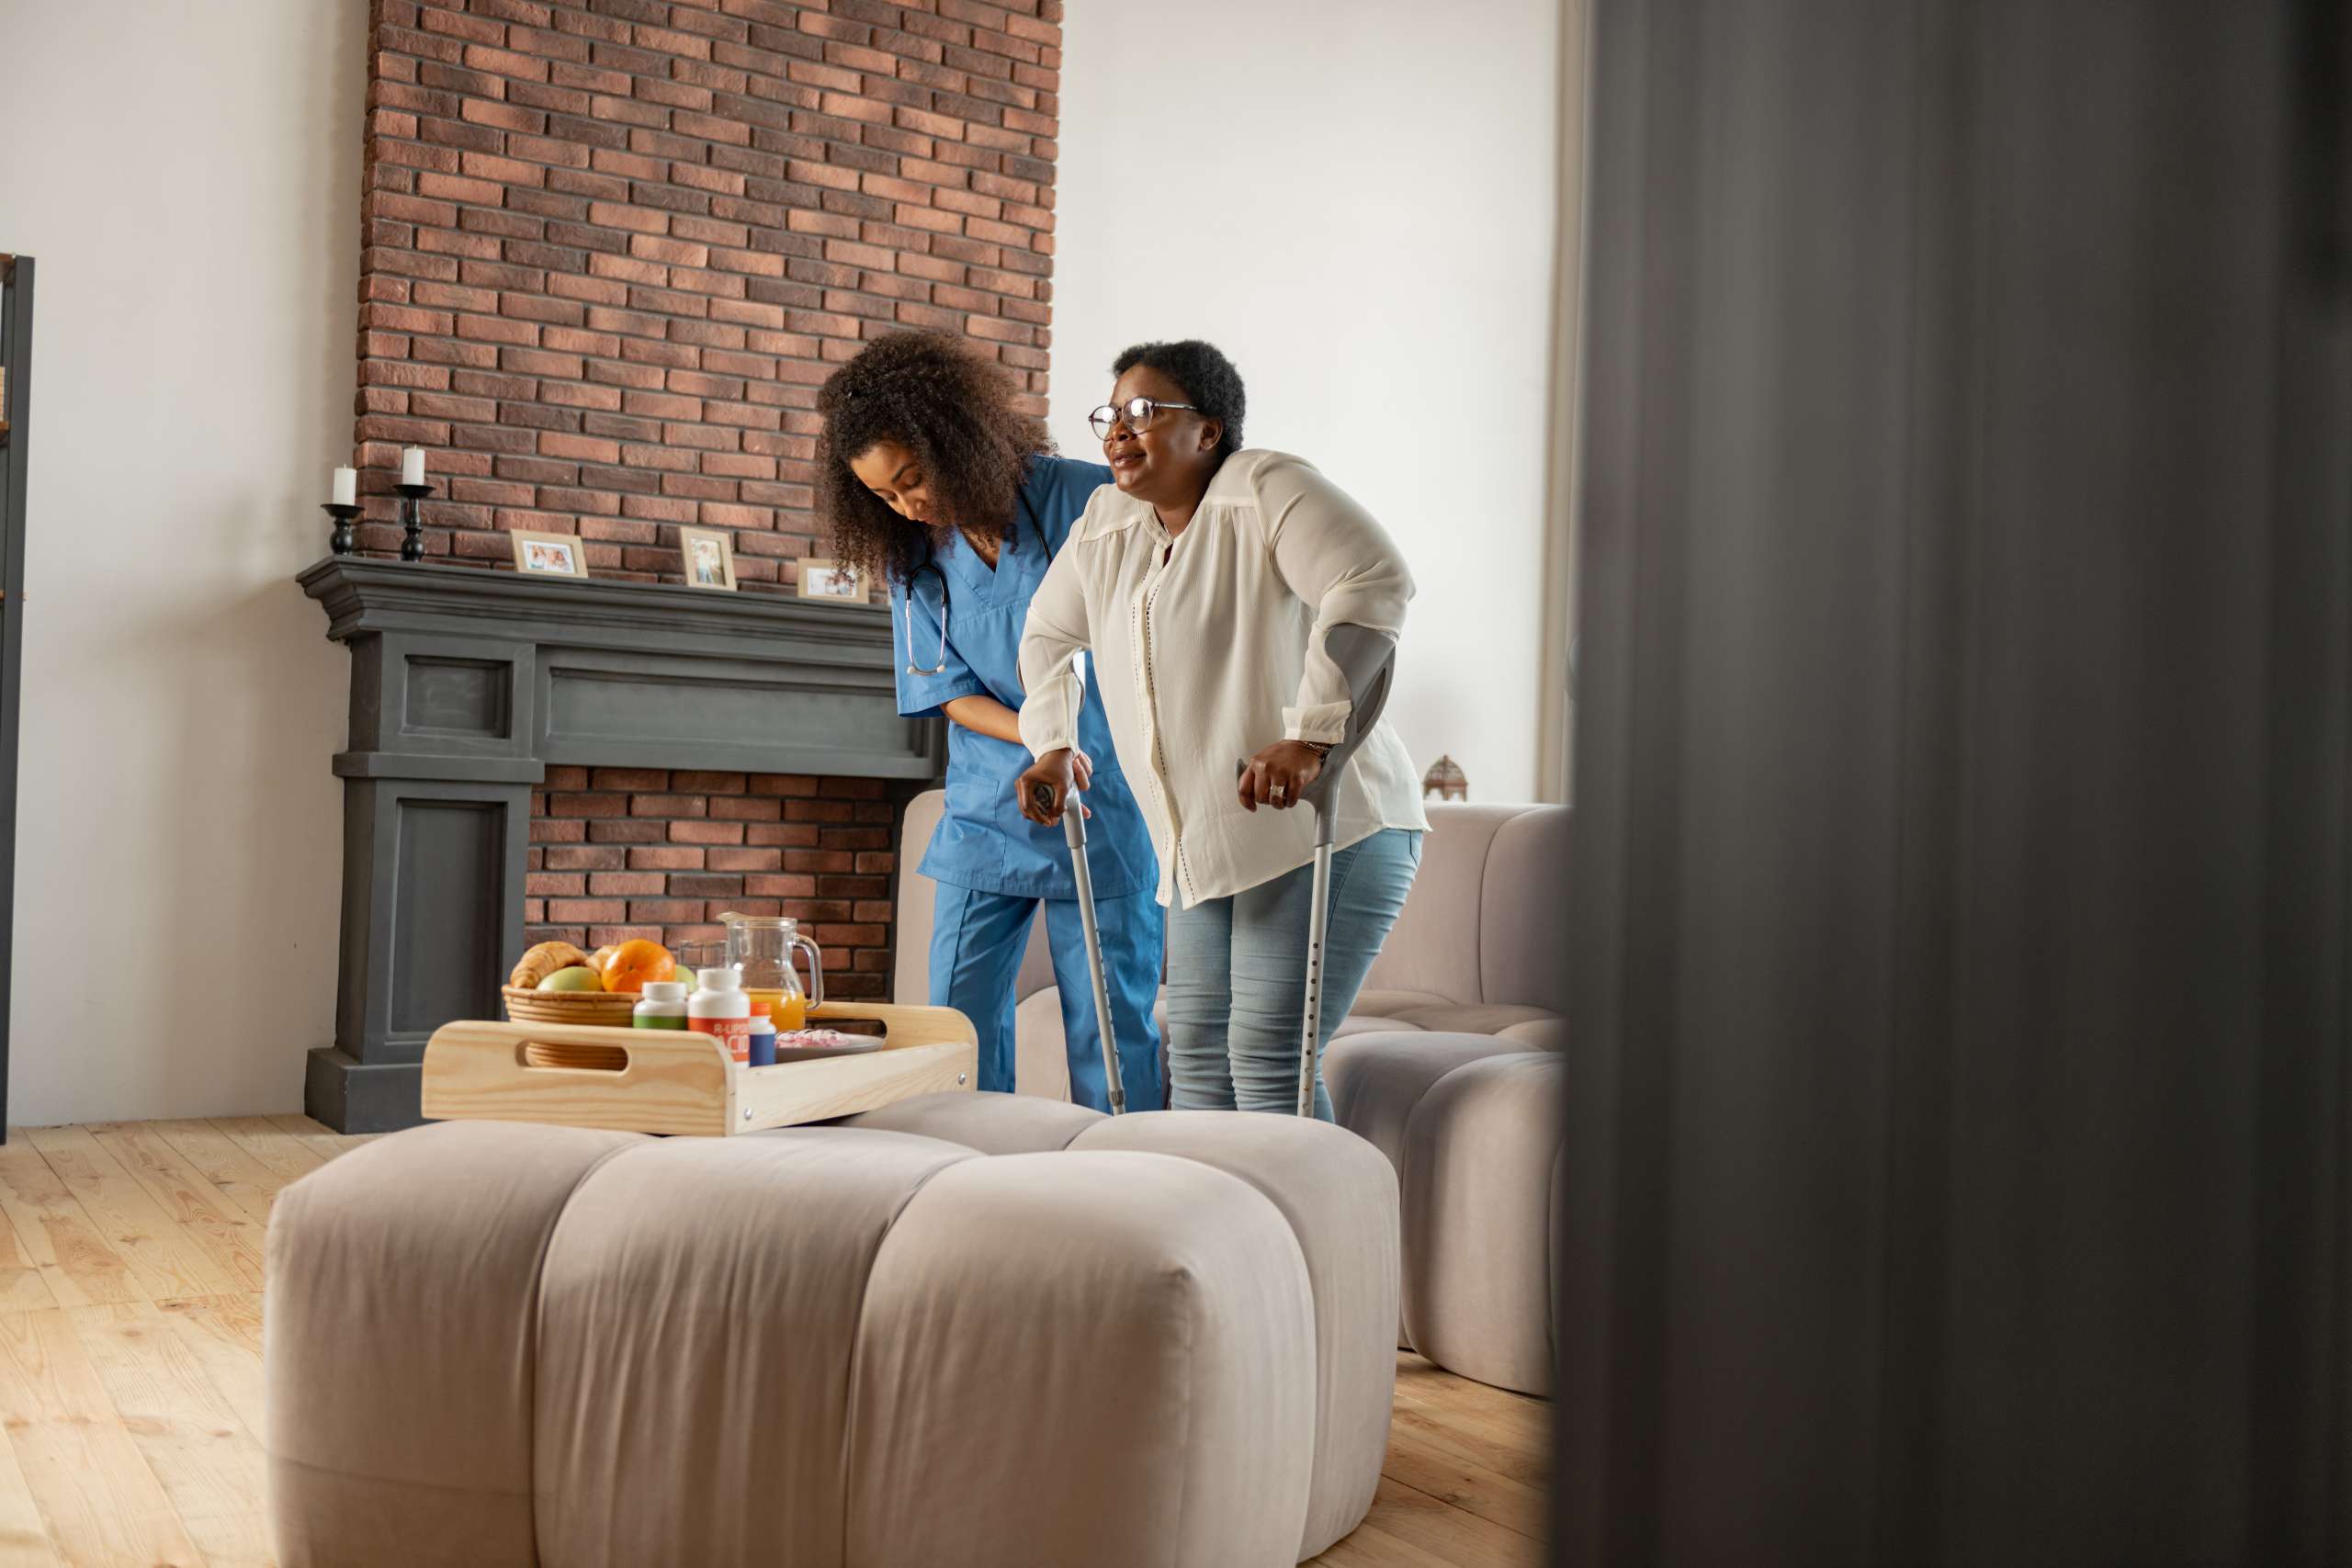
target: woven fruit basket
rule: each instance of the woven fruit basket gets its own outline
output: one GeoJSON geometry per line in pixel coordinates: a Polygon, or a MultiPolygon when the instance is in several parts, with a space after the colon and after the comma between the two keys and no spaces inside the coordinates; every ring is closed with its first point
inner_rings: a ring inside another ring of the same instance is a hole
{"type": "Polygon", "coordinates": [[[502,987],[505,1013],[511,1021],[598,1027],[630,1027],[634,1009],[640,997],[628,993],[545,991],[509,985],[502,987]]]}

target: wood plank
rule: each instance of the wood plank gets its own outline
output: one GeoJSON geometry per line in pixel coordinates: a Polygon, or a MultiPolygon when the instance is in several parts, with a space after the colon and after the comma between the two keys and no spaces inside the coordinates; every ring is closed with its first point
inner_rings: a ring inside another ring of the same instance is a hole
{"type": "Polygon", "coordinates": [[[0,1269],[36,1268],[36,1260],[17,1236],[14,1222],[0,1214],[0,1269]]]}
{"type": "Polygon", "coordinates": [[[1547,1538],[1550,1500],[1544,1484],[1493,1472],[1443,1434],[1428,1431],[1418,1424],[1392,1423],[1388,1452],[1383,1467],[1383,1474],[1458,1508],[1536,1540],[1547,1538]]]}
{"type": "Polygon", "coordinates": [[[0,1210],[11,1222],[17,1240],[58,1306],[146,1299],[123,1259],[101,1236],[96,1224],[20,1129],[0,1146],[0,1210]]]}
{"type": "Polygon", "coordinates": [[[54,1309],[0,1317],[0,1415],[27,1483],[62,1560],[81,1568],[132,1562],[203,1568],[201,1556],[178,1520],[165,1493],[127,1431],[62,1310],[54,1309]]]}
{"type": "Polygon", "coordinates": [[[1419,1357],[1401,1352],[1391,1430],[1402,1428],[1436,1439],[1463,1461],[1511,1480],[1539,1487],[1547,1484],[1553,1447],[1550,1407],[1545,1402],[1490,1387],[1441,1371],[1419,1357]]]}
{"type": "Polygon", "coordinates": [[[268,1555],[267,1537],[251,1533],[266,1483],[266,1464],[257,1438],[162,1311],[151,1303],[123,1303],[70,1310],[66,1314],[108,1398],[180,1519],[197,1538],[211,1537],[235,1560],[248,1562],[268,1555]]]}
{"type": "Polygon", "coordinates": [[[292,1179],[261,1162],[225,1133],[203,1121],[183,1120],[146,1123],[246,1216],[266,1225],[275,1196],[292,1179]]]}
{"type": "Polygon", "coordinates": [[[17,1459],[13,1445],[0,1433],[0,1568],[58,1568],[59,1559],[50,1543],[47,1527],[17,1459]]]}
{"type": "Polygon", "coordinates": [[[168,1301],[155,1304],[186,1349],[204,1370],[215,1389],[255,1438],[263,1436],[266,1403],[262,1357],[263,1299],[259,1294],[168,1301]]]}
{"type": "Polygon", "coordinates": [[[1549,1401],[1483,1383],[1449,1372],[1414,1352],[1398,1351],[1397,1382],[1399,1394],[1410,1399],[1436,1399],[1450,1406],[1544,1427],[1551,1419],[1551,1405],[1549,1401]]]}
{"type": "Polygon", "coordinates": [[[1392,1433],[1403,1429],[1427,1440],[1455,1460],[1523,1484],[1539,1488],[1548,1483],[1551,1450],[1547,1443],[1530,1442],[1519,1435],[1496,1428],[1487,1417],[1463,1411],[1398,1404],[1392,1414],[1392,1433]]]}
{"type": "Polygon", "coordinates": [[[14,1223],[0,1210],[0,1313],[39,1310],[58,1304],[28,1250],[18,1238],[14,1223]]]}
{"type": "Polygon", "coordinates": [[[1376,1496],[1374,1512],[1367,1519],[1366,1528],[1430,1553],[1455,1568],[1541,1568],[1545,1550],[1540,1542],[1465,1512],[1384,1476],[1376,1496]]]}
{"type": "Polygon", "coordinates": [[[246,1215],[156,1131],[132,1123],[91,1134],[178,1224],[245,1292],[262,1290],[264,1227],[246,1215]]]}
{"type": "Polygon", "coordinates": [[[1385,1533],[1377,1523],[1381,1510],[1376,1506],[1364,1524],[1306,1564],[1305,1568],[1454,1568],[1451,1561],[1385,1533]]]}
{"type": "Polygon", "coordinates": [[[275,1115],[268,1119],[279,1129],[299,1139],[322,1160],[330,1161],[351,1149],[383,1134],[342,1134],[301,1113],[275,1115]]]}
{"type": "Polygon", "coordinates": [[[245,1288],[234,1274],[213,1260],[96,1138],[79,1126],[29,1130],[28,1137],[129,1268],[148,1299],[233,1292],[245,1288]]]}
{"type": "Polygon", "coordinates": [[[267,1116],[211,1118],[209,1125],[232,1140],[243,1151],[288,1183],[322,1167],[327,1162],[300,1140],[277,1127],[267,1116]]]}
{"type": "Polygon", "coordinates": [[[184,1521],[209,1568],[278,1568],[270,1520],[266,1509],[256,1506],[233,1517],[217,1516],[184,1521]]]}

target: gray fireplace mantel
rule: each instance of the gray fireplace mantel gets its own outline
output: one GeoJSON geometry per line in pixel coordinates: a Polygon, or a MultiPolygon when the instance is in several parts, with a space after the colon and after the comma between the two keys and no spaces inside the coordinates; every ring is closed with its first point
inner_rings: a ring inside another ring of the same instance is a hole
{"type": "Polygon", "coordinates": [[[297,580],[329,615],[328,636],[351,650],[350,739],[332,764],[345,783],[344,895],[335,1042],[310,1052],[304,1090],[308,1113],[341,1132],[377,1132],[416,1122],[422,1051],[433,1029],[454,1017],[497,1017],[499,983],[521,952],[531,791],[550,763],[933,780],[943,772],[944,737],[937,722],[905,720],[896,710],[891,618],[880,608],[677,587],[532,577],[506,571],[343,557],[318,561],[297,580]]]}

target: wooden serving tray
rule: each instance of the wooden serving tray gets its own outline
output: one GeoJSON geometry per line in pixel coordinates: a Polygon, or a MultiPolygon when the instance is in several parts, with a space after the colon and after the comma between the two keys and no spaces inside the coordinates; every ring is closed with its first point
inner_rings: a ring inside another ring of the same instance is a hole
{"type": "Polygon", "coordinates": [[[953,1009],[842,1002],[808,1008],[808,1024],[879,1023],[885,1031],[881,1050],[755,1068],[732,1063],[718,1041],[696,1032],[564,1024],[461,1021],[446,1024],[430,1037],[423,1064],[421,1109],[424,1118],[522,1121],[669,1134],[726,1135],[828,1120],[928,1092],[976,1088],[978,1038],[970,1021],[953,1009]]]}

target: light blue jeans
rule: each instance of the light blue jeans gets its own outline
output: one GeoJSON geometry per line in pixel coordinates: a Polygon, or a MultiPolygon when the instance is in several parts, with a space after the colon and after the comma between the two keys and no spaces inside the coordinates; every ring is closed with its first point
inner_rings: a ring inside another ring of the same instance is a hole
{"type": "MultiPolygon", "coordinates": [[[[1171,1105],[1177,1109],[1238,1109],[1295,1114],[1296,1107],[1313,874],[1311,863],[1237,895],[1169,911],[1166,996],[1171,1105]]],[[[1319,1054],[1336,1024],[1346,1016],[1403,905],[1421,859],[1420,832],[1390,828],[1335,853],[1331,872],[1315,1101],[1317,1117],[1333,1119],[1319,1071],[1319,1054]]]]}

